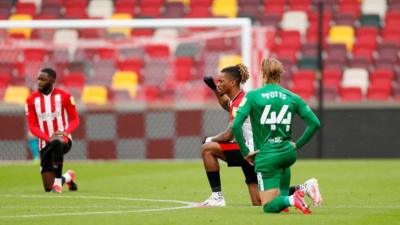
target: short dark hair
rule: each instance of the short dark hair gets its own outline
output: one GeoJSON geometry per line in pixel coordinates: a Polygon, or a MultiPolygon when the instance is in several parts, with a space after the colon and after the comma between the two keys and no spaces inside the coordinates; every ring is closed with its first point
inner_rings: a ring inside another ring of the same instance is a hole
{"type": "Polygon", "coordinates": [[[50,68],[42,68],[40,72],[47,73],[48,75],[54,79],[58,78],[57,77],[56,71],[54,69],[50,68]]]}

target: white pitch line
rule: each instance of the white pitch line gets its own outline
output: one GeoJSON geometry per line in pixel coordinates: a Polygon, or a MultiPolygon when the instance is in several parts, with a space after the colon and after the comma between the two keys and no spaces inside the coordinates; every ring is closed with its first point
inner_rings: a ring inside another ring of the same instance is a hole
{"type": "MultiPolygon", "coordinates": [[[[30,218],[43,217],[66,216],[93,215],[104,214],[120,214],[131,213],[150,212],[165,211],[190,208],[194,208],[196,203],[192,202],[182,201],[176,200],[154,199],[135,198],[117,197],[95,196],[59,196],[51,195],[53,196],[35,195],[0,195],[0,198],[59,198],[82,199],[91,199],[112,200],[135,201],[160,202],[173,203],[186,205],[184,206],[168,207],[164,208],[142,209],[137,210],[121,211],[108,211],[86,212],[72,212],[64,213],[42,214],[32,214],[9,216],[0,216],[0,219],[13,218],[30,218]]],[[[79,209],[81,207],[74,207],[79,209]]]]}

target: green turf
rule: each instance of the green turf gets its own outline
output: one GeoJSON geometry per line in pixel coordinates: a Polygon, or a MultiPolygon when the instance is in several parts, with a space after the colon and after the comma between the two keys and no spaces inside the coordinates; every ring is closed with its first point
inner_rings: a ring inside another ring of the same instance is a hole
{"type": "Polygon", "coordinates": [[[176,201],[200,202],[206,199],[210,192],[201,161],[187,162],[129,162],[67,163],[66,168],[75,168],[80,190],[74,194],[65,190],[62,194],[43,193],[37,165],[20,164],[8,165],[0,164],[0,225],[18,224],[63,225],[79,224],[92,225],[108,224],[112,225],[127,224],[180,224],[185,225],[212,224],[221,225],[252,224],[285,225],[294,224],[298,225],[347,224],[351,225],[388,224],[400,224],[400,160],[340,160],[308,161],[298,161],[292,171],[292,183],[297,183],[313,176],[318,178],[325,202],[323,207],[313,209],[313,215],[303,215],[294,210],[287,214],[263,214],[261,208],[250,206],[250,202],[240,169],[223,166],[221,170],[223,190],[229,207],[223,208],[193,208],[167,209],[186,206],[176,201]],[[145,199],[162,200],[176,200],[164,202],[155,202],[145,199]]]}

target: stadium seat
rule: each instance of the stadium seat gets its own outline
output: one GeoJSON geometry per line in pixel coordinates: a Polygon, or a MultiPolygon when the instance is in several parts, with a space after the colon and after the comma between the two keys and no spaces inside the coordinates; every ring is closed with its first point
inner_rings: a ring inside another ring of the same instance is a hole
{"type": "Polygon", "coordinates": [[[302,36],[305,36],[308,25],[308,21],[306,12],[300,11],[286,11],[283,15],[283,16],[281,24],[281,28],[284,30],[295,30],[299,31],[302,36]]]}
{"type": "Polygon", "coordinates": [[[175,63],[174,67],[175,71],[175,76],[176,80],[181,81],[189,81],[192,77],[192,68],[194,64],[194,61],[192,57],[178,57],[175,59],[175,63]]]}
{"type": "Polygon", "coordinates": [[[357,20],[356,16],[353,14],[346,13],[342,13],[338,12],[340,13],[335,14],[334,19],[336,27],[337,26],[349,26],[353,27],[355,24],[357,20]]]}
{"type": "Polygon", "coordinates": [[[338,11],[344,13],[352,14],[357,18],[359,18],[361,11],[361,9],[360,4],[358,0],[343,0],[339,1],[339,7],[338,11]]]}
{"type": "Polygon", "coordinates": [[[116,71],[112,79],[112,89],[117,90],[124,90],[128,91],[131,95],[132,96],[136,96],[136,93],[138,81],[138,76],[135,72],[129,71],[116,71]]]}
{"type": "Polygon", "coordinates": [[[106,88],[102,86],[85,86],[82,92],[82,96],[81,99],[83,103],[88,104],[103,105],[107,103],[108,96],[108,92],[106,88]]]}
{"type": "Polygon", "coordinates": [[[129,71],[136,72],[138,76],[139,74],[140,76],[140,72],[144,65],[144,63],[142,59],[136,58],[126,58],[128,59],[118,60],[117,63],[117,69],[121,71],[129,71]]]}
{"type": "Polygon", "coordinates": [[[44,61],[47,54],[47,50],[43,48],[28,48],[24,50],[24,60],[27,61],[35,61],[42,62],[44,61]]]}
{"type": "Polygon", "coordinates": [[[347,26],[332,26],[329,32],[329,42],[332,43],[341,43],[345,44],[348,51],[351,51],[353,46],[354,40],[354,31],[353,27],[347,26]]]}
{"type": "Polygon", "coordinates": [[[342,86],[343,88],[354,87],[359,88],[361,89],[363,94],[366,94],[369,83],[369,75],[367,70],[366,69],[358,68],[351,68],[349,69],[345,69],[344,72],[342,82],[342,86]]]}
{"type": "Polygon", "coordinates": [[[391,93],[391,87],[389,90],[389,87],[384,87],[376,86],[373,84],[372,83],[368,89],[368,91],[367,96],[368,100],[379,101],[385,101],[389,100],[391,93]]]}
{"type": "Polygon", "coordinates": [[[17,2],[15,6],[15,14],[21,14],[30,15],[32,18],[35,15],[37,11],[35,3],[29,2],[17,2]]]}
{"type": "MultiPolygon", "coordinates": [[[[24,38],[28,39],[31,37],[32,29],[30,28],[11,28],[7,31],[11,34],[21,34],[24,38]]],[[[15,14],[11,16],[10,16],[9,20],[14,21],[12,20],[23,21],[28,21],[32,19],[32,16],[27,14],[15,14]]]]}
{"type": "Polygon", "coordinates": [[[379,15],[372,14],[363,14],[361,17],[360,22],[361,26],[373,26],[379,28],[381,27],[381,24],[379,15]]]}
{"type": "Polygon", "coordinates": [[[299,69],[306,69],[317,70],[318,68],[318,60],[317,58],[313,58],[303,57],[298,60],[297,65],[299,69]]]}
{"type": "Polygon", "coordinates": [[[236,65],[242,62],[242,59],[240,55],[222,55],[219,60],[218,65],[218,69],[221,70],[226,67],[234,65],[236,65]]]}
{"type": "Polygon", "coordinates": [[[10,83],[12,74],[10,73],[3,73],[1,70],[0,73],[0,89],[4,91],[9,85],[10,83]]]}
{"type": "Polygon", "coordinates": [[[82,39],[100,39],[104,37],[105,35],[105,31],[104,29],[88,28],[86,29],[80,29],[79,32],[79,38],[82,39]]]}
{"type": "Polygon", "coordinates": [[[65,1],[64,8],[65,12],[64,13],[64,18],[69,19],[84,19],[88,18],[86,8],[87,10],[87,1],[65,1]]]}
{"type": "Polygon", "coordinates": [[[237,16],[238,10],[238,5],[237,0],[214,0],[212,6],[212,12],[213,16],[218,17],[224,17],[233,18],[237,16]]]}
{"type": "Polygon", "coordinates": [[[135,15],[135,9],[136,3],[135,1],[127,0],[116,0],[115,2],[114,9],[114,13],[117,14],[128,14],[132,17],[136,16],[135,15]]]}
{"type": "Polygon", "coordinates": [[[340,96],[342,101],[347,102],[362,101],[363,99],[363,94],[361,88],[355,87],[344,87],[346,88],[341,88],[340,92],[340,96]]]}
{"type": "Polygon", "coordinates": [[[342,77],[342,71],[340,70],[329,70],[325,69],[322,73],[323,79],[323,85],[326,87],[333,87],[337,89],[338,89],[341,83],[342,77]]]}
{"type": "Polygon", "coordinates": [[[168,45],[160,44],[147,44],[144,49],[146,54],[150,57],[153,58],[159,58],[168,57],[170,53],[169,47],[168,45]]]}
{"type": "Polygon", "coordinates": [[[362,68],[368,70],[371,65],[371,63],[369,59],[363,56],[357,57],[359,56],[353,56],[348,62],[348,67],[351,68],[362,68]]]}
{"type": "Polygon", "coordinates": [[[181,2],[169,2],[171,3],[167,3],[164,8],[165,8],[163,14],[162,12],[162,17],[165,18],[183,18],[186,13],[185,9],[185,5],[181,2]]]}
{"type": "Polygon", "coordinates": [[[107,19],[111,17],[113,13],[114,5],[112,0],[91,0],[87,8],[87,15],[91,18],[100,18],[107,19]]]}
{"type": "Polygon", "coordinates": [[[369,14],[378,15],[381,19],[385,18],[385,16],[387,9],[387,3],[388,2],[384,1],[368,0],[364,0],[362,1],[361,10],[362,14],[369,14]]]}
{"type": "Polygon", "coordinates": [[[191,56],[191,57],[195,56],[196,52],[196,43],[182,43],[178,45],[176,49],[175,54],[177,57],[182,56],[191,56]]]}
{"type": "Polygon", "coordinates": [[[167,2],[177,2],[182,3],[187,7],[189,7],[191,2],[191,0],[167,0],[167,2]]]}
{"type": "MultiPolygon", "coordinates": [[[[122,34],[126,37],[129,37],[131,34],[131,28],[127,27],[114,27],[112,28],[108,28],[107,31],[109,33],[117,33],[122,34]]],[[[117,13],[111,16],[112,21],[113,20],[125,20],[130,19],[133,17],[129,14],[125,13],[117,13]]]]}
{"type": "Polygon", "coordinates": [[[85,74],[84,74],[81,72],[72,72],[74,73],[64,74],[64,76],[62,78],[62,82],[61,82],[64,87],[68,89],[73,88],[80,90],[82,90],[85,84],[86,79],[85,74]]]}
{"type": "Polygon", "coordinates": [[[4,97],[4,103],[13,104],[17,104],[21,105],[25,104],[26,100],[29,95],[30,92],[28,88],[24,86],[8,86],[5,92],[4,97]]]}
{"type": "Polygon", "coordinates": [[[57,29],[54,36],[54,40],[53,40],[55,45],[60,45],[65,46],[63,45],[71,46],[75,46],[78,41],[79,35],[77,30],[73,29],[57,29]]]}

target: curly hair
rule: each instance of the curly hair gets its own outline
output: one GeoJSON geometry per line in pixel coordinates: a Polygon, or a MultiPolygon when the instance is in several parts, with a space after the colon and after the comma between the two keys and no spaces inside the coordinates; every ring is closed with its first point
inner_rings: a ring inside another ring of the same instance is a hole
{"type": "Polygon", "coordinates": [[[238,85],[241,84],[245,84],[249,78],[250,76],[248,70],[246,66],[242,64],[236,64],[238,65],[226,67],[221,70],[221,72],[228,74],[232,79],[236,81],[238,85]]]}

